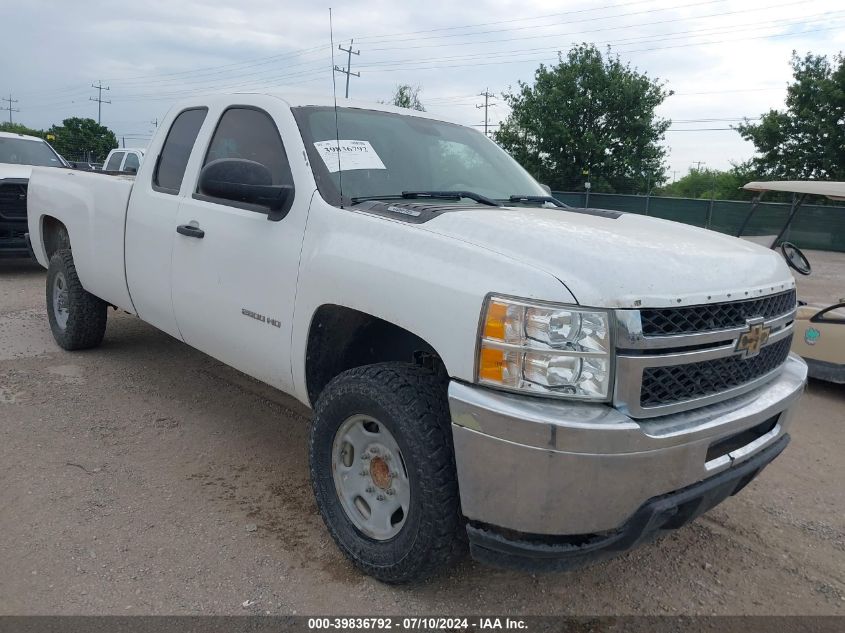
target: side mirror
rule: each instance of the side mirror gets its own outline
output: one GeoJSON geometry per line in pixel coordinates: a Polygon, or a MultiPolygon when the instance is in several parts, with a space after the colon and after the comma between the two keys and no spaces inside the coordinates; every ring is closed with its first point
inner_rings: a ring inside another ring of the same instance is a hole
{"type": "Polygon", "coordinates": [[[552,195],[552,191],[550,187],[550,186],[544,184],[540,184],[541,188],[545,191],[547,195],[551,196],[552,195]]]}
{"type": "Polygon", "coordinates": [[[236,158],[225,158],[212,161],[203,168],[199,177],[199,193],[205,196],[256,205],[266,208],[268,219],[272,221],[280,221],[289,209],[288,201],[293,190],[292,185],[272,185],[272,176],[268,168],[259,162],[236,158]]]}

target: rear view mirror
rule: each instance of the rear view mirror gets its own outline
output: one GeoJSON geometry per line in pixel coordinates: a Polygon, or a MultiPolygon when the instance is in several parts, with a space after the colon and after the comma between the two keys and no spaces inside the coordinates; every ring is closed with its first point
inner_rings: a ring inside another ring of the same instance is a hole
{"type": "Polygon", "coordinates": [[[200,173],[198,190],[200,194],[205,196],[266,207],[269,220],[276,221],[281,220],[289,209],[288,201],[293,190],[292,185],[272,185],[272,176],[268,168],[259,162],[237,158],[225,158],[212,161],[205,166],[200,173]]]}

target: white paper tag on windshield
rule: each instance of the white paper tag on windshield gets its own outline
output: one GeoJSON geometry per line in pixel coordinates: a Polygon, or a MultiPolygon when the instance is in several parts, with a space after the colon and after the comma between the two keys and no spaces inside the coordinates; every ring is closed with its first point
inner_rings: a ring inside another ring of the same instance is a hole
{"type": "Polygon", "coordinates": [[[313,143],[330,173],[338,172],[341,167],[344,171],[368,169],[386,169],[384,164],[369,142],[364,140],[328,140],[313,143]]]}

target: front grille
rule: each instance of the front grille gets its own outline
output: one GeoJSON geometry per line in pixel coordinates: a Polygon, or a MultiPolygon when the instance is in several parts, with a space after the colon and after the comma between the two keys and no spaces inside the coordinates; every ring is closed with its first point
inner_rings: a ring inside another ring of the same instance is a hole
{"type": "Polygon", "coordinates": [[[792,337],[790,336],[764,347],[756,357],[744,359],[737,355],[680,365],[661,367],[648,367],[643,370],[641,387],[640,402],[641,407],[652,407],[687,401],[720,393],[742,385],[761,377],[775,369],[785,362],[789,353],[792,337]]]}
{"type": "Polygon", "coordinates": [[[645,309],[641,310],[642,330],[644,336],[648,337],[706,332],[745,326],[748,319],[759,317],[769,319],[783,315],[794,309],[796,305],[796,291],[792,290],[756,299],[676,308],[645,309]]]}
{"type": "Polygon", "coordinates": [[[27,216],[27,203],[26,199],[27,189],[27,185],[19,183],[6,183],[0,185],[0,217],[7,219],[25,219],[27,216]]]}

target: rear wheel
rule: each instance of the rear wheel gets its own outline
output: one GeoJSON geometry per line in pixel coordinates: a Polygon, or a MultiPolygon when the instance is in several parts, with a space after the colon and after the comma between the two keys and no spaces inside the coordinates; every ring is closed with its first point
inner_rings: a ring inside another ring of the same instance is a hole
{"type": "Polygon", "coordinates": [[[100,344],[104,336],[106,326],[108,304],[84,290],[77,275],[71,251],[63,249],[54,253],[50,260],[47,277],[46,296],[48,318],[53,336],[59,346],[67,350],[76,350],[94,347],[100,344]]]}
{"type": "Polygon", "coordinates": [[[310,460],[311,476],[318,507],[330,533],[341,550],[358,568],[382,581],[395,584],[426,579],[462,552],[461,521],[445,381],[431,370],[405,363],[385,363],[348,370],[332,380],[319,397],[310,436],[310,460]]]}

